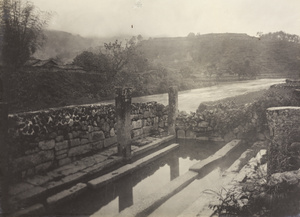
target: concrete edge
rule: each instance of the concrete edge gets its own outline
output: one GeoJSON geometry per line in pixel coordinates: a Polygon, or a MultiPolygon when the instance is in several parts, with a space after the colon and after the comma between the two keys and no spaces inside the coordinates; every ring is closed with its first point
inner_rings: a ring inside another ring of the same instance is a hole
{"type": "Polygon", "coordinates": [[[107,183],[113,181],[126,175],[138,169],[148,163],[153,161],[162,156],[179,147],[179,144],[174,143],[166,147],[147,156],[131,164],[124,165],[124,166],[112,172],[92,180],[91,180],[87,183],[89,188],[94,189],[95,189],[99,188],[103,186],[107,183]]]}
{"type": "Polygon", "coordinates": [[[157,191],[147,196],[144,200],[140,200],[139,202],[128,208],[116,215],[117,217],[128,216],[146,216],[150,213],[156,208],[168,199],[177,193],[188,185],[197,178],[199,174],[190,170],[183,175],[178,177],[157,191]]]}
{"type": "Polygon", "coordinates": [[[175,135],[170,135],[166,137],[164,137],[158,141],[155,141],[147,145],[141,147],[136,150],[132,151],[132,157],[142,154],[146,152],[159,146],[164,143],[171,141],[171,140],[176,138],[175,135]]]}
{"type": "Polygon", "coordinates": [[[197,163],[190,167],[189,171],[201,172],[204,168],[221,159],[227,155],[240,145],[242,141],[240,140],[235,139],[228,143],[212,155],[205,159],[197,163]]]}

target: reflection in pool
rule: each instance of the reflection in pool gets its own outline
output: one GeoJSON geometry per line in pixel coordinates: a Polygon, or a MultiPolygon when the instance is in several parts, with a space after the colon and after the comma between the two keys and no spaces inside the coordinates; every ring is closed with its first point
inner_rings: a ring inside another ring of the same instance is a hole
{"type": "Polygon", "coordinates": [[[112,216],[135,203],[150,194],[158,190],[169,183],[172,180],[188,171],[189,167],[203,159],[204,159],[216,152],[224,144],[210,142],[182,140],[184,141],[179,141],[180,145],[179,149],[174,151],[130,174],[98,190],[93,191],[89,191],[72,201],[59,207],[52,212],[56,215],[97,216],[112,216]]]}

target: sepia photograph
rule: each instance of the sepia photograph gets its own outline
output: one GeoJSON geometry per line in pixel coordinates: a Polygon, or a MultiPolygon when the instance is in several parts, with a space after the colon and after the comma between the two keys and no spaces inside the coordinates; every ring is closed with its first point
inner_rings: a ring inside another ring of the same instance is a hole
{"type": "Polygon", "coordinates": [[[7,217],[245,217],[300,217],[300,0],[71,0],[0,0],[0,216],[7,217]]]}

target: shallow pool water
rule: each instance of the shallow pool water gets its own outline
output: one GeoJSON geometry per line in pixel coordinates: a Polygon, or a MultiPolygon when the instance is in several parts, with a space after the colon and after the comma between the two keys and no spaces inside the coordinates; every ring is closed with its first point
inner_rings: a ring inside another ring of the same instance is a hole
{"type": "Polygon", "coordinates": [[[166,185],[172,180],[188,171],[189,167],[203,159],[208,157],[221,148],[223,144],[210,142],[198,141],[187,141],[183,140],[179,141],[180,147],[174,151],[130,174],[100,189],[93,191],[87,191],[85,194],[66,204],[64,204],[52,212],[56,215],[96,216],[112,216],[117,214],[124,209],[132,205],[143,198],[166,185]]]}

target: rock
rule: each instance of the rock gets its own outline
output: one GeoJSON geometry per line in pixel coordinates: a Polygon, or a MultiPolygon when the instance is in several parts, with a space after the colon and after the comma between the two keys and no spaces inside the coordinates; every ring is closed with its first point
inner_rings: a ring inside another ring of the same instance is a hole
{"type": "Polygon", "coordinates": [[[94,131],[94,127],[92,126],[88,126],[88,132],[93,132],[94,131]]]}
{"type": "Polygon", "coordinates": [[[41,150],[49,150],[54,148],[55,146],[55,140],[50,140],[48,141],[43,141],[39,142],[39,146],[41,150]]]}
{"type": "Polygon", "coordinates": [[[291,151],[298,152],[300,152],[300,142],[293,142],[290,146],[291,151]]]}
{"type": "Polygon", "coordinates": [[[283,180],[281,174],[282,173],[274,173],[276,174],[272,174],[269,180],[268,185],[273,186],[283,182],[283,180]]]}
{"type": "Polygon", "coordinates": [[[136,121],[132,121],[132,129],[137,129],[142,128],[143,124],[142,120],[138,120],[136,121]]]}
{"type": "Polygon", "coordinates": [[[91,137],[92,141],[99,141],[105,139],[105,135],[103,131],[96,131],[91,133],[91,137]]]}
{"type": "Polygon", "coordinates": [[[105,122],[101,125],[101,129],[105,132],[109,132],[110,130],[110,125],[106,122],[105,122]]]}
{"type": "Polygon", "coordinates": [[[84,138],[80,140],[80,144],[83,145],[89,143],[89,140],[85,138],[84,138]]]}
{"type": "Polygon", "coordinates": [[[299,180],[298,179],[294,172],[286,172],[282,174],[282,179],[288,183],[290,185],[292,185],[297,184],[299,180]]]}
{"type": "Polygon", "coordinates": [[[106,138],[104,141],[104,147],[108,147],[113,145],[117,143],[117,138],[115,135],[114,137],[106,138]]]}
{"type": "Polygon", "coordinates": [[[111,128],[110,133],[110,137],[114,137],[115,136],[115,132],[114,128],[111,128]]]}
{"type": "Polygon", "coordinates": [[[142,128],[140,129],[132,130],[132,134],[133,138],[139,137],[143,135],[143,129],[142,128]]]}
{"type": "Polygon", "coordinates": [[[69,148],[68,147],[68,142],[66,139],[65,141],[56,143],[55,146],[55,150],[57,151],[65,149],[69,148]]]}
{"type": "Polygon", "coordinates": [[[64,136],[60,135],[61,136],[57,136],[55,139],[56,142],[60,142],[64,140],[64,136]]]}
{"type": "Polygon", "coordinates": [[[149,118],[150,116],[150,112],[149,111],[145,111],[143,115],[145,119],[146,118],[149,118]]]}

